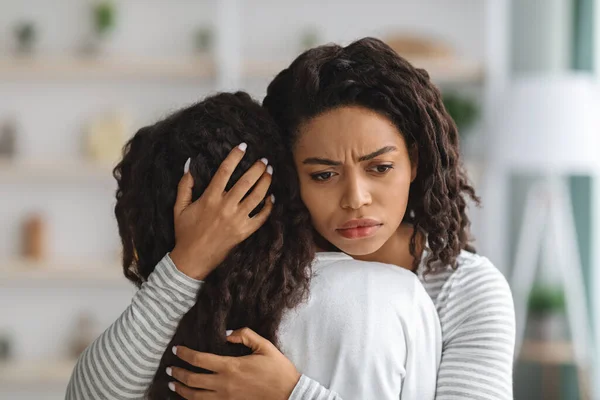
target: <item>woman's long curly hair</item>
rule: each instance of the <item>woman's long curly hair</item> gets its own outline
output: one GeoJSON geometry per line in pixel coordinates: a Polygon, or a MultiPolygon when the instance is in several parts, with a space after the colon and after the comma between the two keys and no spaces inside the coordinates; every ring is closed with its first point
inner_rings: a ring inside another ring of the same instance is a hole
{"type": "MultiPolygon", "coordinates": [[[[277,198],[268,221],[256,232],[232,250],[224,261],[207,277],[194,306],[182,319],[168,349],[175,345],[183,345],[199,351],[231,356],[249,354],[248,348],[226,342],[225,331],[248,326],[277,346],[277,331],[284,311],[297,305],[304,300],[309,288],[310,266],[314,254],[309,215],[300,198],[296,172],[289,161],[291,157],[282,142],[279,129],[266,110],[243,92],[232,94],[219,94],[184,109],[153,125],[140,129],[125,146],[122,160],[113,171],[118,184],[115,212],[123,247],[123,266],[126,277],[139,286],[148,279],[157,264],[175,245],[173,209],[184,162],[191,156],[190,171],[194,179],[193,201],[203,193],[220,164],[234,146],[245,141],[248,145],[246,153],[227,186],[228,191],[247,169],[263,156],[275,168],[270,190],[277,198]]],[[[165,372],[166,366],[180,366],[196,372],[208,372],[188,365],[167,349],[148,393],[150,399],[180,398],[166,386],[172,380],[165,372]]]]}
{"type": "Polygon", "coordinates": [[[456,269],[456,259],[462,249],[474,251],[470,243],[470,221],[466,213],[468,197],[479,205],[479,199],[469,182],[459,154],[459,136],[454,122],[445,109],[440,92],[431,81],[426,71],[414,67],[382,41],[374,38],[364,38],[344,47],[337,45],[325,45],[308,50],[295,59],[289,67],[278,74],[269,86],[263,104],[281,127],[288,148],[293,149],[303,123],[329,110],[343,106],[359,106],[375,111],[391,120],[404,137],[409,149],[418,151],[418,175],[411,185],[405,221],[416,227],[410,241],[409,248],[415,260],[414,269],[421,263],[421,255],[417,253],[417,235],[419,231],[426,232],[430,251],[424,273],[432,272],[449,265],[456,269]]]}

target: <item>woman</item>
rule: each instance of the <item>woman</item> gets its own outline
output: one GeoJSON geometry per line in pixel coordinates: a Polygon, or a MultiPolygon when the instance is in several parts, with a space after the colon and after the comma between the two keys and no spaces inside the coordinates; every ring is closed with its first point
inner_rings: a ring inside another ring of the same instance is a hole
{"type": "MultiPolygon", "coordinates": [[[[305,52],[275,78],[269,87],[264,105],[282,128],[298,171],[302,195],[315,228],[321,236],[320,246],[340,250],[357,258],[385,262],[409,268],[418,275],[436,306],[442,326],[443,346],[436,393],[436,399],[512,399],[512,366],[514,342],[514,312],[510,290],[503,277],[488,260],[475,254],[469,243],[469,220],[466,214],[467,197],[476,199],[461,165],[456,127],[443,107],[440,94],[423,70],[416,69],[377,39],[365,38],[346,47],[323,46],[305,52]]],[[[267,342],[255,336],[239,333],[256,353],[246,358],[242,372],[220,358],[211,358],[211,362],[221,362],[227,370],[227,384],[246,391],[246,398],[277,399],[267,391],[270,382],[286,380],[289,368],[281,354],[263,351],[267,342]]],[[[334,398],[318,381],[302,375],[290,398],[297,399],[334,398]]],[[[173,369],[174,378],[190,385],[175,384],[179,393],[189,394],[195,378],[193,373],[173,369]]],[[[180,355],[192,364],[206,361],[206,355],[185,350],[180,355]]]]}
{"type": "MultiPolygon", "coordinates": [[[[309,210],[314,227],[332,246],[357,259],[383,262],[408,268],[418,275],[436,306],[442,326],[443,346],[436,393],[436,399],[512,399],[512,372],[515,332],[514,307],[510,290],[502,274],[485,258],[475,254],[469,242],[469,220],[466,212],[468,198],[478,201],[461,164],[457,129],[443,106],[440,92],[431,82],[426,71],[415,68],[380,40],[366,37],[345,47],[334,45],[317,47],[302,54],[270,84],[263,105],[281,126],[288,148],[292,151],[300,182],[302,199],[309,210]],[[371,219],[357,223],[369,226],[348,231],[341,229],[348,219],[371,219]],[[413,180],[409,182],[403,155],[408,153],[413,180]]],[[[319,397],[311,394],[327,392],[318,382],[303,377],[294,390],[294,399],[319,397]]],[[[244,379],[261,379],[246,372],[244,379]]],[[[242,374],[232,376],[232,381],[241,380],[242,374]]]]}
{"type": "MultiPolygon", "coordinates": [[[[195,278],[189,284],[201,285],[195,303],[181,320],[168,348],[176,344],[182,353],[184,347],[229,356],[248,354],[247,347],[225,342],[225,330],[249,327],[275,345],[292,361],[288,376],[294,382],[277,381],[269,388],[289,396],[300,376],[295,368],[319,380],[345,397],[389,399],[433,399],[441,349],[441,334],[435,308],[415,275],[394,266],[352,260],[322,253],[314,259],[312,233],[307,213],[297,192],[296,178],[291,163],[284,162],[286,152],[277,134],[278,128],[264,109],[243,93],[217,95],[182,110],[150,127],[143,128],[131,139],[115,172],[118,183],[116,214],[124,249],[124,268],[131,280],[138,284],[148,281],[137,296],[137,302],[143,304],[150,287],[155,296],[162,291],[154,285],[157,275],[177,275],[178,266],[195,278]],[[215,235],[232,225],[220,218],[237,212],[239,224],[258,227],[273,203],[261,204],[274,169],[278,172],[271,189],[279,200],[268,221],[253,234],[238,244],[246,235],[228,234],[235,246],[217,254],[206,250],[191,259],[192,269],[187,269],[178,249],[188,248],[186,231],[202,224],[201,231],[215,235]],[[179,171],[173,161],[195,155],[187,164],[188,171],[175,200],[179,171]],[[244,141],[246,145],[233,149],[210,183],[214,171],[237,141],[244,141]],[[176,241],[178,247],[160,261],[159,254],[168,252],[176,241]],[[253,164],[261,155],[268,158],[253,164]],[[207,221],[217,222],[211,229],[207,221]]],[[[139,391],[140,380],[129,376],[132,368],[138,368],[156,354],[139,346],[125,346],[129,354],[121,361],[110,348],[119,346],[120,331],[124,343],[135,341],[133,335],[143,336],[146,347],[155,347],[155,333],[173,325],[153,327],[165,312],[150,315],[145,307],[131,308],[138,324],[122,316],[113,334],[107,333],[82,356],[70,389],[69,398],[141,397],[148,384],[139,391]],[[123,369],[121,375],[105,382],[107,368],[123,369]]],[[[189,366],[163,346],[162,361],[146,395],[152,400],[176,397],[167,385],[173,380],[166,371],[189,366]]],[[[201,367],[193,371],[213,398],[225,398],[219,391],[220,374],[205,374],[215,367],[201,367]]]]}

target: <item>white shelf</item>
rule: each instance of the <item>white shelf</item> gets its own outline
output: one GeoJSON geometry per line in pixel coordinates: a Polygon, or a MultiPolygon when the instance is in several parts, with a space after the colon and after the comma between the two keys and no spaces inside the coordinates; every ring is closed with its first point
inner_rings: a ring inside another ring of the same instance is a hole
{"type": "Polygon", "coordinates": [[[188,80],[199,80],[211,78],[215,73],[214,63],[208,58],[157,59],[147,58],[114,58],[86,57],[35,57],[11,58],[0,59],[0,80],[25,79],[29,80],[50,79],[148,79],[163,80],[167,79],[188,80]]]}
{"type": "Polygon", "coordinates": [[[24,282],[28,284],[48,284],[52,285],[61,284],[75,284],[80,285],[82,284],[96,286],[104,285],[129,287],[134,287],[124,276],[121,267],[117,262],[104,264],[91,262],[88,260],[79,262],[69,261],[62,262],[58,261],[41,262],[24,260],[16,260],[8,260],[0,262],[0,286],[12,285],[19,282],[24,282]]]}
{"type": "Polygon", "coordinates": [[[522,347],[518,358],[522,361],[546,365],[569,365],[575,363],[573,348],[571,343],[566,341],[548,342],[544,341],[524,340],[522,347]]]}
{"type": "Polygon", "coordinates": [[[12,361],[0,362],[0,386],[5,387],[11,385],[27,386],[36,385],[66,385],[70,378],[72,372],[76,363],[76,360],[60,360],[52,362],[45,360],[38,360],[34,361],[12,361]]]}
{"type": "MultiPolygon", "coordinates": [[[[484,67],[479,63],[465,60],[445,59],[410,59],[409,61],[417,67],[422,68],[428,71],[433,81],[440,84],[455,83],[479,83],[483,81],[484,77],[484,67]]],[[[243,75],[247,78],[272,78],[291,63],[291,60],[285,61],[272,61],[268,62],[256,60],[247,60],[243,66],[243,75]]]]}
{"type": "Polygon", "coordinates": [[[112,165],[106,164],[96,163],[88,161],[75,161],[47,160],[34,161],[14,160],[4,159],[0,158],[0,182],[7,181],[19,181],[35,179],[68,180],[81,180],[85,179],[104,180],[108,182],[114,182],[112,175],[112,165]]]}

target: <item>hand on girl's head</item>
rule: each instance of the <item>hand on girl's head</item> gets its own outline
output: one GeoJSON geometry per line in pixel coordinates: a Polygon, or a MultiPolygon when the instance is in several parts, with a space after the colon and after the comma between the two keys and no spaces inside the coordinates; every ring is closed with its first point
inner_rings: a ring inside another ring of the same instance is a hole
{"type": "Polygon", "coordinates": [[[177,268],[187,275],[195,279],[203,280],[223,261],[231,249],[247,238],[262,226],[270,214],[274,201],[273,195],[268,200],[265,197],[270,186],[273,170],[266,159],[258,160],[236,183],[229,191],[225,190],[234,170],[245,155],[246,144],[242,143],[231,151],[220,166],[205,191],[196,201],[192,202],[193,177],[189,171],[189,159],[186,163],[184,176],[180,179],[174,210],[175,246],[170,255],[177,268]],[[250,213],[259,206],[264,199],[264,207],[251,218],[250,213]]]}

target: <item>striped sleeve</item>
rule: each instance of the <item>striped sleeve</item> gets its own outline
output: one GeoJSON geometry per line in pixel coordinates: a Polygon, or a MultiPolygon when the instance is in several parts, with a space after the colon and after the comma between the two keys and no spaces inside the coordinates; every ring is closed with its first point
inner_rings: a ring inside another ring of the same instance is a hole
{"type": "Polygon", "coordinates": [[[203,283],[187,276],[178,270],[167,254],[157,265],[154,271],[133,298],[132,303],[116,321],[82,353],[76,365],[67,388],[66,400],[93,399],[113,400],[128,399],[142,399],[150,385],[168,344],[172,338],[182,317],[188,312],[195,303],[198,291],[203,283]]]}
{"type": "Polygon", "coordinates": [[[459,267],[450,280],[450,285],[448,291],[442,291],[439,303],[444,305],[438,309],[444,337],[442,356],[438,377],[436,396],[436,400],[456,400],[460,399],[487,400],[513,400],[512,387],[513,359],[515,339],[515,318],[513,301],[510,289],[504,277],[486,258],[473,255],[471,261],[459,267]]]}
{"type": "Polygon", "coordinates": [[[342,400],[342,398],[335,392],[328,389],[316,381],[304,375],[302,375],[291,394],[288,400],[342,400]]]}

